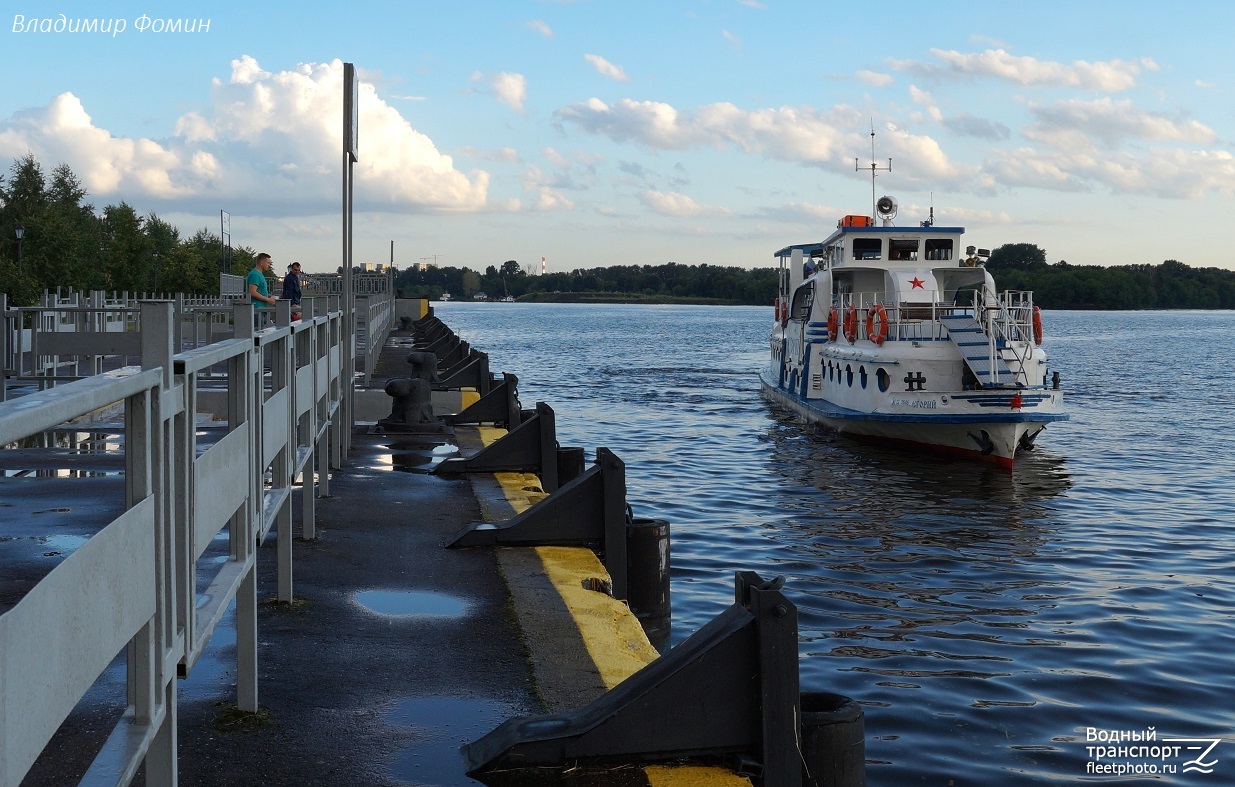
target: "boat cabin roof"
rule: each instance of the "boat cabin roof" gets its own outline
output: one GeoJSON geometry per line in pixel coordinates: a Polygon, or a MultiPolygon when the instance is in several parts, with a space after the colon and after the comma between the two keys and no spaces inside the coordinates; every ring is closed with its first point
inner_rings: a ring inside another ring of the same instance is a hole
{"type": "Polygon", "coordinates": [[[842,226],[826,239],[820,242],[787,246],[775,252],[774,257],[780,258],[790,256],[794,250],[800,249],[804,258],[822,257],[826,248],[841,244],[846,236],[878,237],[909,238],[915,236],[935,236],[948,235],[958,237],[964,234],[964,227],[908,226],[884,226],[876,227],[842,226]]]}

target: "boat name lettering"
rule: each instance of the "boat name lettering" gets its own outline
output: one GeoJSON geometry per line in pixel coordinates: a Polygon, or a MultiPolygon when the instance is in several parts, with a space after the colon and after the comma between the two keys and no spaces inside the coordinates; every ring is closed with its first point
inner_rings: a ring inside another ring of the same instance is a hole
{"type": "Polygon", "coordinates": [[[891,402],[893,406],[904,406],[921,409],[937,409],[938,403],[934,400],[916,400],[894,398],[891,402]]]}

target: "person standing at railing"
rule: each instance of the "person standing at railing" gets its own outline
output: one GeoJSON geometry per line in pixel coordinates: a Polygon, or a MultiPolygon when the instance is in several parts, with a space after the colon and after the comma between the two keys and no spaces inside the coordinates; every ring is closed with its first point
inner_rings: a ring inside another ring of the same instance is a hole
{"type": "Polygon", "coordinates": [[[291,317],[292,321],[299,320],[301,316],[299,311],[302,295],[300,279],[301,265],[297,260],[291,264],[283,281],[282,292],[282,299],[291,301],[292,312],[291,317]]]}
{"type": "Polygon", "coordinates": [[[272,306],[276,303],[277,299],[269,295],[269,289],[265,273],[272,268],[272,260],[270,255],[266,253],[259,253],[256,260],[256,267],[250,271],[246,280],[250,304],[254,306],[255,328],[257,316],[257,302],[261,301],[272,306]]]}

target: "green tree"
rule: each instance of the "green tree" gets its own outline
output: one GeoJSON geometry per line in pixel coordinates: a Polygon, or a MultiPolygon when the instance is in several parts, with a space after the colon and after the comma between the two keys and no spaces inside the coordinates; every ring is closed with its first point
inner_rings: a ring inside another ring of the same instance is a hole
{"type": "Polygon", "coordinates": [[[153,243],[143,230],[143,220],[128,203],[122,201],[120,205],[109,205],[104,211],[103,219],[104,235],[104,267],[111,289],[129,291],[142,291],[148,288],[153,243]]]}
{"type": "Polygon", "coordinates": [[[479,274],[464,267],[462,275],[461,289],[465,297],[470,297],[481,290],[481,286],[479,274]]]}
{"type": "Polygon", "coordinates": [[[1004,244],[993,251],[986,264],[987,269],[993,271],[1004,269],[1012,269],[1031,270],[1046,266],[1046,254],[1044,250],[1033,244],[1025,243],[1004,244]]]}

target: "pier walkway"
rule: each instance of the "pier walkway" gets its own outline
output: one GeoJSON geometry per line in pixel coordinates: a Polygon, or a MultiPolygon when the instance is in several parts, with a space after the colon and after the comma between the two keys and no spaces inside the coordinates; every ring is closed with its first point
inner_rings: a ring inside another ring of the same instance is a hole
{"type": "MultiPolygon", "coordinates": [[[[230,612],[179,692],[179,778],[182,785],[318,785],[475,784],[464,776],[459,747],[512,716],[543,713],[531,682],[531,673],[492,550],[444,550],[443,540],[482,514],[467,478],[444,478],[398,469],[428,463],[433,447],[371,434],[363,424],[355,429],[348,467],[332,478],[330,498],[318,499],[317,539],[294,543],[295,599],[291,604],[277,602],[277,545],[272,537],[257,552],[259,714],[250,717],[235,710],[235,611],[230,612]]],[[[97,693],[100,701],[81,708],[50,745],[24,784],[69,784],[88,767],[101,739],[89,744],[95,716],[115,714],[124,692],[123,675],[97,693]]]]}
{"type": "MultiPolygon", "coordinates": [[[[586,450],[557,445],[552,407],[522,408],[514,374],[491,375],[487,354],[471,348],[417,301],[373,303],[365,317],[365,359],[355,361],[355,325],[333,296],[306,304],[298,321],[282,303],[273,325],[256,330],[248,305],[234,305],[206,321],[216,342],[184,341],[185,309],[169,300],[122,305],[126,328],[111,332],[93,307],[70,306],[73,323],[36,324],[31,340],[50,354],[5,351],[4,377],[20,382],[0,405],[0,787],[74,784],[219,785],[471,785],[543,785],[626,787],[861,785],[863,764],[862,712],[852,700],[825,692],[799,693],[796,608],[780,591],[783,581],[737,572],[734,604],[670,651],[658,654],[643,626],[660,639],[668,620],[669,523],[634,518],[626,504],[625,465],[607,448],[595,447],[596,464],[585,468],[586,450]]],[[[3,320],[18,332],[27,313],[9,310],[3,320]]]]}
{"type": "MultiPolygon", "coordinates": [[[[457,448],[477,449],[503,430],[459,425],[451,439],[385,434],[362,420],[352,427],[346,462],[327,468],[338,443],[339,315],[332,311],[309,322],[172,356],[169,340],[143,347],[144,372],[107,372],[65,388],[28,394],[3,406],[0,464],[6,470],[0,516],[0,699],[3,703],[0,785],[39,785],[109,783],[212,785],[471,785],[459,749],[509,718],[582,707],[657,655],[621,602],[582,587],[572,570],[604,577],[604,568],[588,549],[444,549],[444,543],[468,523],[506,518],[544,497],[534,475],[436,476],[424,471],[457,448]],[[187,418],[197,390],[210,402],[210,390],[193,375],[227,366],[227,414],[187,418]],[[103,588],[90,584],[99,550],[131,567],[103,588]],[[13,445],[13,435],[39,431],[88,412],[94,420],[47,432],[58,436],[13,445]],[[16,758],[29,756],[41,730],[55,730],[37,758],[25,766],[16,758]],[[187,505],[188,531],[173,536],[171,512],[187,505]],[[263,434],[277,449],[236,450],[254,434],[263,434]],[[245,487],[229,491],[196,476],[209,464],[211,476],[245,487]],[[264,408],[240,395],[246,386],[263,392],[264,408]],[[173,591],[174,575],[187,567],[192,580],[173,591]],[[260,510],[232,507],[256,493],[260,510]],[[29,653],[57,655],[41,670],[29,653]],[[265,482],[247,477],[255,466],[268,468],[265,482]],[[117,645],[95,674],[88,664],[117,645]],[[243,467],[217,466],[223,450],[243,467]],[[35,603],[56,613],[41,618],[28,613],[35,603]],[[63,724],[56,722],[57,707],[72,708],[63,724]],[[244,545],[244,532],[257,535],[256,550],[244,545]],[[158,447],[187,442],[163,457],[158,447]],[[103,401],[120,402],[108,412],[95,408],[103,401]],[[23,409],[35,417],[15,426],[23,409]],[[327,371],[307,373],[320,360],[327,371]]],[[[562,783],[619,785],[750,784],[723,768],[628,766],[572,774],[562,783]]],[[[407,339],[397,330],[372,369],[373,387],[406,372],[407,339]]],[[[170,306],[146,305],[142,314],[146,333],[171,314],[170,306]]]]}

